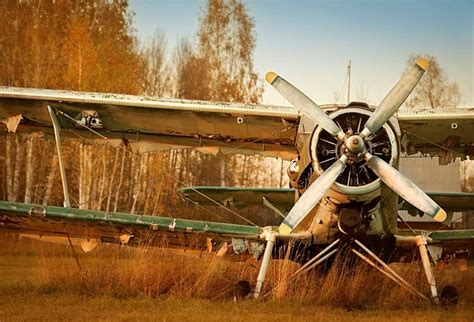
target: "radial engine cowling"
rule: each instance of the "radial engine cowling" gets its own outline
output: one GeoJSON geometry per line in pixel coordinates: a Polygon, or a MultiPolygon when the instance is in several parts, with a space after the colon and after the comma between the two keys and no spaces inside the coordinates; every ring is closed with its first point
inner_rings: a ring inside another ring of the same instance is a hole
{"type": "MultiPolygon", "coordinates": [[[[350,202],[368,202],[380,195],[381,180],[367,165],[363,157],[354,156],[349,159],[345,168],[327,193],[330,200],[336,204],[344,204],[350,202]]],[[[313,169],[319,175],[339,159],[347,147],[345,143],[337,139],[319,126],[316,126],[312,133],[309,146],[313,169]]],[[[374,135],[369,136],[364,144],[368,152],[379,157],[394,167],[398,166],[400,144],[399,142],[400,132],[397,120],[392,118],[374,135]]],[[[355,106],[351,104],[347,107],[337,110],[329,115],[344,132],[350,134],[359,134],[374,110],[365,106],[355,106]]]]}

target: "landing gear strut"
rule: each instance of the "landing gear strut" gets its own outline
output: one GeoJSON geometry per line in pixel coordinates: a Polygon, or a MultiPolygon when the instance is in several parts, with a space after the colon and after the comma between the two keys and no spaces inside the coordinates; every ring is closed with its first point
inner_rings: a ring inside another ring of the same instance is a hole
{"type": "MultiPolygon", "coordinates": [[[[428,237],[421,235],[411,237],[396,236],[398,241],[407,242],[415,243],[418,248],[427,280],[430,286],[431,296],[427,297],[411,285],[361,242],[356,239],[351,239],[350,243],[358,249],[352,247],[351,251],[365,262],[382,273],[396,283],[418,297],[436,304],[440,303],[437,287],[427,248],[428,241],[428,237]],[[365,256],[361,251],[366,252],[365,256]]],[[[258,277],[256,286],[254,292],[254,298],[259,298],[268,269],[276,239],[278,233],[271,231],[267,231],[265,237],[267,242],[258,277]]],[[[301,273],[309,271],[326,260],[338,251],[337,244],[341,241],[338,239],[331,244],[302,266],[295,273],[290,279],[291,280],[301,273]]],[[[441,298],[447,300],[443,301],[450,304],[457,302],[457,292],[454,287],[449,286],[442,290],[441,298]]]]}
{"type": "Polygon", "coordinates": [[[435,278],[433,272],[430,261],[428,253],[427,244],[427,240],[425,236],[420,235],[415,237],[415,241],[418,248],[427,280],[430,286],[431,294],[431,298],[437,305],[439,302],[438,292],[437,290],[435,278]]]}
{"type": "Polygon", "coordinates": [[[257,279],[257,283],[254,292],[254,298],[257,299],[260,295],[260,294],[268,269],[272,255],[273,248],[275,244],[276,238],[277,233],[272,231],[267,231],[265,238],[267,243],[265,249],[261,265],[257,279]]]}
{"type": "MultiPolygon", "coordinates": [[[[353,238],[353,242],[359,246],[363,250],[371,257],[377,262],[374,262],[369,258],[365,256],[354,248],[351,249],[351,251],[365,262],[382,273],[400,286],[404,288],[413,294],[417,296],[426,300],[430,299],[417,290],[391,268],[382,260],[369,249],[359,241],[353,238]]],[[[427,256],[428,262],[428,266],[430,270],[430,276],[432,277],[432,281],[434,282],[434,278],[429,261],[429,259],[427,256]]],[[[433,299],[434,303],[439,303],[438,302],[437,294],[433,299]]]]}

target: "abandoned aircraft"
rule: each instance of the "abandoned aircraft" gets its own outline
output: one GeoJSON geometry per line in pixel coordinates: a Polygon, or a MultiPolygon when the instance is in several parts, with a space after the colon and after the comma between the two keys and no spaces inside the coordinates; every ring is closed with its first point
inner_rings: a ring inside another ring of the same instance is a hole
{"type": "Polygon", "coordinates": [[[64,193],[64,207],[60,207],[0,201],[0,230],[11,232],[83,240],[84,248],[91,248],[99,242],[135,245],[147,240],[150,235],[169,236],[170,243],[185,244],[191,240],[205,247],[211,239],[213,244],[231,240],[241,240],[262,259],[253,297],[259,297],[276,242],[295,242],[321,250],[303,264],[296,274],[312,269],[335,254],[342,244],[350,245],[350,251],[412,293],[438,304],[441,297],[453,300],[457,295],[454,290],[439,292],[434,277],[431,262],[456,251],[472,252],[474,248],[474,229],[427,231],[397,228],[397,220],[399,207],[411,207],[439,222],[449,222],[450,211],[474,208],[474,193],[428,195],[396,169],[401,153],[438,155],[445,164],[457,157],[474,157],[474,111],[467,109],[422,111],[418,113],[399,111],[400,107],[415,87],[428,67],[428,61],[421,57],[394,86],[376,108],[357,101],[344,106],[334,105],[318,105],[283,78],[270,71],[265,78],[295,108],[274,106],[163,99],[125,95],[22,88],[0,87],[0,116],[8,131],[21,135],[36,132],[56,140],[64,193]],[[262,203],[283,217],[280,226],[265,227],[78,209],[70,208],[66,175],[61,157],[61,139],[77,139],[76,132],[89,139],[119,142],[126,140],[132,149],[146,151],[184,147],[210,152],[256,154],[291,160],[288,172],[292,189],[269,189],[202,187],[188,187],[179,192],[197,203],[221,203],[224,197],[249,203],[262,203]],[[432,293],[427,296],[409,284],[379,256],[381,251],[418,251],[432,293]]]}

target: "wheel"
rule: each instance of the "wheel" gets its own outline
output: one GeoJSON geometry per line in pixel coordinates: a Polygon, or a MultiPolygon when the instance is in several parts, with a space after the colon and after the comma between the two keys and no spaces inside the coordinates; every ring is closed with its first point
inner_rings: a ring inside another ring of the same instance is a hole
{"type": "Polygon", "coordinates": [[[242,299],[246,297],[251,292],[251,288],[250,284],[248,280],[241,280],[237,282],[234,289],[234,299],[242,299]]]}
{"type": "Polygon", "coordinates": [[[457,290],[454,286],[448,285],[442,289],[440,297],[440,303],[441,305],[446,307],[453,306],[457,305],[459,296],[457,290]]]}

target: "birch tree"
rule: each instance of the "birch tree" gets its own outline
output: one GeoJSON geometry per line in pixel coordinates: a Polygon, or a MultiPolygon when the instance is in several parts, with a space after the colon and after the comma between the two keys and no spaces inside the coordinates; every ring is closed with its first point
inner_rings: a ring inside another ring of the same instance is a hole
{"type": "MultiPolygon", "coordinates": [[[[409,97],[405,105],[408,108],[418,108],[422,107],[429,108],[453,108],[458,106],[462,96],[457,83],[448,79],[447,72],[441,66],[436,57],[428,55],[423,55],[429,62],[429,67],[412,93],[409,97]]],[[[422,55],[412,55],[407,59],[407,68],[413,66],[414,62],[422,55]]]]}

